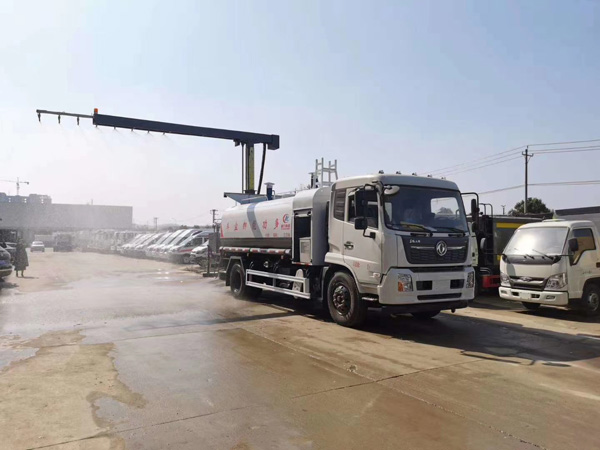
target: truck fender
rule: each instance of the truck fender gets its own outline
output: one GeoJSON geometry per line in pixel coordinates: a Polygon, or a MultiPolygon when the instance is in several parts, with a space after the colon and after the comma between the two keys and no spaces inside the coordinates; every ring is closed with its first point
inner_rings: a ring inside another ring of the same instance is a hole
{"type": "Polygon", "coordinates": [[[340,272],[345,272],[352,276],[358,286],[356,278],[352,272],[348,267],[336,264],[325,267],[322,279],[322,287],[321,285],[322,298],[321,300],[324,306],[327,307],[327,290],[329,282],[335,273],[340,272]]]}
{"type": "Polygon", "coordinates": [[[243,260],[242,257],[238,256],[233,256],[228,259],[230,260],[229,261],[225,272],[225,285],[228,286],[230,285],[229,278],[230,272],[233,265],[239,262],[244,270],[244,272],[246,268],[243,260]]]}
{"type": "Polygon", "coordinates": [[[583,287],[583,291],[585,292],[586,288],[591,284],[593,284],[597,286],[598,287],[600,287],[600,278],[591,278],[586,280],[583,287]]]}

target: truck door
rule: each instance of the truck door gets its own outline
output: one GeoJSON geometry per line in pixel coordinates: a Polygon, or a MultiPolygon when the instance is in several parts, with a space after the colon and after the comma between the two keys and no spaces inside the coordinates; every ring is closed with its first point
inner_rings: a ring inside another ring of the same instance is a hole
{"type": "Polygon", "coordinates": [[[571,257],[571,261],[570,272],[568,280],[569,286],[569,295],[575,298],[580,298],[583,294],[583,289],[586,279],[590,278],[596,271],[597,258],[594,234],[591,228],[576,228],[571,231],[569,238],[575,238],[578,242],[578,249],[571,257]]]}
{"type": "Polygon", "coordinates": [[[381,244],[382,238],[379,223],[379,205],[377,192],[373,190],[368,192],[368,229],[363,231],[354,229],[355,209],[354,204],[354,189],[347,189],[346,214],[346,219],[343,226],[343,250],[344,262],[351,267],[358,281],[365,284],[378,284],[380,280],[382,255],[381,248],[381,244]]]}

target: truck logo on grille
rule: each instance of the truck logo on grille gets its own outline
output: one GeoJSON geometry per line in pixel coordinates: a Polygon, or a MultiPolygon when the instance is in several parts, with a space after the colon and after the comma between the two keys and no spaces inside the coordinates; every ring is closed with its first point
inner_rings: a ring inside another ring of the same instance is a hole
{"type": "Polygon", "coordinates": [[[448,249],[448,247],[445,241],[438,241],[435,246],[436,252],[439,256],[443,257],[447,253],[448,249]]]}
{"type": "Polygon", "coordinates": [[[520,280],[524,282],[528,282],[532,281],[532,278],[530,277],[521,277],[520,280]]]}

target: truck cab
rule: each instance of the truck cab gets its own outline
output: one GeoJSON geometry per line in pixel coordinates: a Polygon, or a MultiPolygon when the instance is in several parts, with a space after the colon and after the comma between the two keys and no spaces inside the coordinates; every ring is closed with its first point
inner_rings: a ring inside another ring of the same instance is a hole
{"type": "MultiPolygon", "coordinates": [[[[474,272],[472,267],[471,238],[461,195],[456,184],[445,180],[413,176],[379,174],[338,180],[332,187],[329,220],[329,250],[324,258],[327,264],[345,268],[351,273],[362,299],[374,305],[393,311],[412,313],[418,317],[430,317],[445,309],[465,308],[474,295],[474,272]]],[[[341,293],[348,288],[338,286],[341,293]]],[[[339,302],[343,312],[345,306],[339,302]]]]}
{"type": "Polygon", "coordinates": [[[574,220],[570,221],[553,219],[531,224],[524,225],[515,232],[504,251],[500,265],[501,275],[500,297],[508,300],[521,302],[527,309],[534,310],[542,305],[580,308],[588,315],[598,315],[600,311],[600,243],[598,229],[593,222],[586,220],[574,220]]]}

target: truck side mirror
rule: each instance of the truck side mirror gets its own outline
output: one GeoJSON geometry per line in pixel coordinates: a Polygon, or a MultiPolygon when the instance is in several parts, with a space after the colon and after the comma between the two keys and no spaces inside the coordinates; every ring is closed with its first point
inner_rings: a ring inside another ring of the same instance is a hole
{"type": "Polygon", "coordinates": [[[354,221],[354,228],[357,230],[366,230],[368,226],[368,222],[366,217],[362,216],[360,217],[356,217],[354,221]]]}
{"type": "Polygon", "coordinates": [[[573,253],[577,252],[579,249],[578,241],[577,238],[572,238],[568,240],[568,246],[569,250],[573,253]]]}
{"type": "Polygon", "coordinates": [[[367,192],[364,187],[356,190],[354,195],[355,197],[354,207],[355,211],[354,212],[357,219],[360,217],[367,217],[367,204],[368,206],[367,192]]]}
{"type": "Polygon", "coordinates": [[[471,216],[472,222],[474,226],[474,232],[476,229],[477,223],[479,215],[479,208],[476,199],[472,199],[471,202],[471,216]]]}

